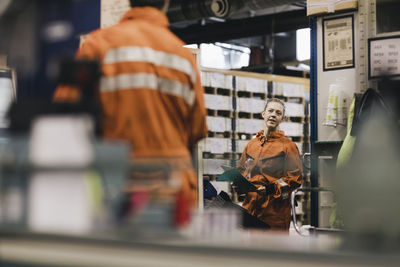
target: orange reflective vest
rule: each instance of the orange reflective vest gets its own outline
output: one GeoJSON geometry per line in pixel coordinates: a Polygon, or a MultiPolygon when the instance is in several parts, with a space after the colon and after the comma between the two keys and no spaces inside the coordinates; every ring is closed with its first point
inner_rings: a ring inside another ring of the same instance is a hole
{"type": "Polygon", "coordinates": [[[270,225],[272,230],[279,230],[288,231],[291,219],[291,212],[290,199],[282,199],[281,184],[277,181],[281,179],[289,185],[289,194],[302,184],[302,164],[296,144],[284,136],[282,131],[276,132],[272,132],[267,140],[264,135],[264,131],[260,131],[255,138],[250,141],[245,148],[238,163],[238,168],[240,172],[258,187],[264,185],[275,184],[275,193],[264,196],[256,192],[248,192],[243,203],[243,207],[247,209],[250,214],[257,217],[264,222],[270,225]]]}
{"type": "MultiPolygon", "coordinates": [[[[89,34],[80,48],[76,57],[80,59],[95,59],[100,61],[102,74],[99,86],[100,98],[103,110],[102,129],[104,137],[110,139],[120,139],[129,141],[132,146],[132,158],[172,158],[190,161],[190,148],[194,146],[198,140],[206,136],[207,131],[206,122],[206,111],[204,105],[203,90],[194,56],[189,50],[182,46],[186,45],[168,29],[169,23],[167,17],[160,10],[150,7],[131,8],[118,24],[107,28],[97,30],[89,34]]],[[[56,101],[73,101],[81,97],[77,89],[60,85],[53,96],[56,101]]],[[[183,187],[195,195],[196,183],[196,176],[193,170],[183,171],[184,181],[183,187]]]]}

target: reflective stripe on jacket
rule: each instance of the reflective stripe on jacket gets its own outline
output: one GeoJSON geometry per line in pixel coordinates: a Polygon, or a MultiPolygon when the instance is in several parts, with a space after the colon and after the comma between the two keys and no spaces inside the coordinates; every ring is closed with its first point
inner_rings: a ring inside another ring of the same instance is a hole
{"type": "Polygon", "coordinates": [[[250,141],[247,145],[241,156],[238,167],[244,177],[248,177],[249,181],[253,183],[257,186],[267,185],[271,183],[275,185],[275,194],[264,196],[256,192],[251,192],[247,194],[242,206],[247,209],[250,214],[256,216],[261,220],[270,225],[271,229],[288,231],[291,218],[290,199],[282,199],[281,192],[281,186],[277,181],[281,179],[288,184],[290,193],[302,184],[302,164],[296,144],[284,136],[284,132],[272,132],[267,140],[264,135],[264,131],[260,131],[255,138],[250,141]]]}

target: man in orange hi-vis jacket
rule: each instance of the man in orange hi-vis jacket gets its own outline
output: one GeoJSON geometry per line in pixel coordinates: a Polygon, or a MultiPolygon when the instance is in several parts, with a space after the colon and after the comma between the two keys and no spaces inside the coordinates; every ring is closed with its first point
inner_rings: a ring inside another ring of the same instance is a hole
{"type": "MultiPolygon", "coordinates": [[[[132,146],[131,159],[164,159],[168,162],[174,162],[172,168],[177,168],[182,179],[182,191],[193,208],[197,198],[197,187],[196,174],[192,166],[190,150],[197,142],[207,134],[206,117],[203,94],[204,90],[201,85],[200,77],[194,56],[188,49],[184,48],[184,43],[168,29],[169,22],[165,14],[169,1],[160,0],[156,1],[130,0],[132,9],[128,10],[118,24],[107,28],[97,30],[89,34],[77,53],[77,59],[86,59],[99,60],[101,67],[102,75],[99,86],[99,92],[103,115],[102,120],[102,135],[108,139],[121,139],[129,141],[132,146]]],[[[54,101],[77,101],[81,96],[77,89],[61,85],[55,90],[54,101]]]]}

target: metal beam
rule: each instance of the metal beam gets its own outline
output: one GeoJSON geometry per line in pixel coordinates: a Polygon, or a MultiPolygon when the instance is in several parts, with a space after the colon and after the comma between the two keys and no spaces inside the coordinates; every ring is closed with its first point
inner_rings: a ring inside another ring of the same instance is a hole
{"type": "Polygon", "coordinates": [[[189,44],[195,43],[212,42],[225,41],[229,40],[256,36],[265,35],[273,33],[286,32],[309,27],[309,21],[305,10],[297,10],[295,11],[285,12],[243,19],[232,20],[228,20],[225,22],[216,22],[203,25],[197,24],[188,26],[184,28],[178,28],[171,26],[171,30],[184,41],[189,44]]]}

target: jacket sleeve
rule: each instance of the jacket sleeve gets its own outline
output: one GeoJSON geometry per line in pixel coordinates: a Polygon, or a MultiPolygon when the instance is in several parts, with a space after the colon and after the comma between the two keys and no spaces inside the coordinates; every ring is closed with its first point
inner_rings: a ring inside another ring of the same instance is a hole
{"type": "MultiPolygon", "coordinates": [[[[78,102],[81,97],[81,93],[79,88],[75,86],[60,84],[55,90],[53,96],[53,102],[78,102]]],[[[78,50],[75,57],[77,59],[90,59],[95,60],[100,58],[97,51],[96,46],[95,40],[89,35],[81,46],[78,50]]]]}
{"type": "Polygon", "coordinates": [[[206,111],[204,101],[204,89],[201,84],[200,74],[196,66],[196,82],[193,89],[194,90],[195,98],[194,102],[192,105],[189,116],[189,130],[188,128],[189,136],[189,147],[193,147],[199,140],[207,136],[208,129],[206,123],[206,111]]]}
{"type": "MultiPolygon", "coordinates": [[[[303,178],[302,177],[302,162],[299,153],[298,149],[295,143],[291,142],[287,142],[289,143],[285,144],[286,148],[285,167],[285,171],[284,169],[285,176],[281,178],[283,182],[289,185],[289,196],[297,188],[301,186],[303,178]]],[[[275,187],[275,193],[273,196],[274,198],[278,198],[282,196],[282,189],[281,191],[282,186],[278,181],[274,181],[275,187]]]]}
{"type": "MultiPolygon", "coordinates": [[[[248,152],[247,153],[250,141],[246,146],[242,153],[238,163],[237,165],[237,169],[239,170],[242,175],[248,179],[250,179],[249,174],[251,174],[251,173],[253,169],[256,165],[256,161],[254,159],[250,158],[247,156],[248,152]]],[[[264,175],[260,174],[252,174],[251,179],[258,179],[256,178],[262,179],[264,175]]],[[[254,185],[257,187],[261,185],[254,185]]]]}
{"type": "Polygon", "coordinates": [[[242,175],[246,177],[247,176],[245,163],[247,159],[246,155],[247,153],[247,146],[249,145],[246,145],[245,149],[243,151],[239,160],[237,164],[237,168],[240,172],[242,175]]]}

